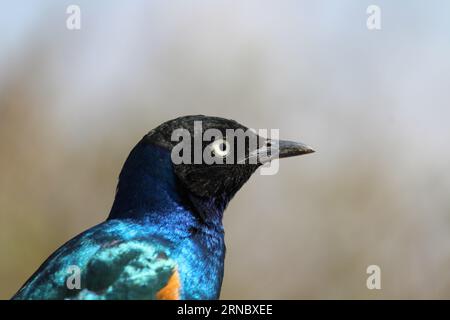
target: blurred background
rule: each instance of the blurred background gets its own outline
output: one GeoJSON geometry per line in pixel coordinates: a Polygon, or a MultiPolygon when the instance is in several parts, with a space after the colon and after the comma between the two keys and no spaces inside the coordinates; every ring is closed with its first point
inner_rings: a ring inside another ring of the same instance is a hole
{"type": "Polygon", "coordinates": [[[252,128],[279,128],[281,138],[305,141],[317,150],[316,154],[281,161],[278,175],[268,176],[255,175],[234,198],[225,214],[227,254],[222,299],[450,298],[450,148],[450,107],[450,1],[420,1],[342,0],[298,1],[87,1],[3,0],[0,13],[0,298],[9,299],[50,253],[72,237],[106,218],[113,200],[118,174],[131,148],[145,133],[167,119],[190,114],[204,114],[232,118],[252,128]],[[381,8],[381,30],[371,31],[366,28],[366,8],[373,3],[381,8]],[[81,7],[81,30],[66,29],[66,7],[72,3],[81,7]],[[373,263],[381,267],[381,290],[366,289],[366,268],[373,263]]]}

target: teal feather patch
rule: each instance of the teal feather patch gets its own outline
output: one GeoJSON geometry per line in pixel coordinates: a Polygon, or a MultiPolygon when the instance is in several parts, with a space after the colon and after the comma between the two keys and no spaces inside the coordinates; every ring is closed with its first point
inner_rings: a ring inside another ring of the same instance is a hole
{"type": "Polygon", "coordinates": [[[172,260],[168,259],[166,254],[152,245],[145,243],[134,241],[120,244],[119,245],[100,250],[89,262],[85,272],[82,276],[83,282],[87,285],[83,290],[71,299],[154,299],[157,292],[166,285],[176,266],[172,260]]]}

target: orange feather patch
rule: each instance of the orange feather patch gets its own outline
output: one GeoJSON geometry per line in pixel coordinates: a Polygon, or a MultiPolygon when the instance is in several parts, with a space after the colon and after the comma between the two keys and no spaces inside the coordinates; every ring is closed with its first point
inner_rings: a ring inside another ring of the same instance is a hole
{"type": "Polygon", "coordinates": [[[176,269],[169,279],[167,285],[157,292],[156,297],[159,300],[180,300],[179,296],[180,282],[179,275],[177,270],[176,269]]]}

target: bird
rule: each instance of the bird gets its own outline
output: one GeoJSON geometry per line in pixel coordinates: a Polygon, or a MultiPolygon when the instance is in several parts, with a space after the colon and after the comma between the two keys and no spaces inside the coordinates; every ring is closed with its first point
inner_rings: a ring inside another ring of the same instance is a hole
{"type": "Polygon", "coordinates": [[[106,220],[74,237],[49,256],[11,299],[16,300],[193,300],[219,300],[224,270],[225,251],[224,230],[222,222],[224,212],[231,199],[257,169],[272,160],[311,153],[314,149],[302,143],[265,138],[235,121],[223,118],[201,115],[188,115],[164,122],[144,136],[130,152],[121,170],[112,207],[106,220]],[[236,142],[234,138],[228,139],[229,130],[249,133],[246,138],[258,137],[258,143],[251,146],[248,142],[241,153],[229,151],[230,142],[236,142]],[[215,158],[217,162],[195,161],[189,146],[215,158]],[[216,134],[197,143],[195,139],[199,136],[198,123],[204,133],[212,130],[216,134]],[[175,132],[194,137],[182,142],[175,132]],[[182,156],[185,161],[175,163],[174,155],[182,156]]]}

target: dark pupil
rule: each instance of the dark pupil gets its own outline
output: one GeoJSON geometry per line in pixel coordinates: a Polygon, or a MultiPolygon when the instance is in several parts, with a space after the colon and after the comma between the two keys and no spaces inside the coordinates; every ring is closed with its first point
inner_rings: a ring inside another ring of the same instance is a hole
{"type": "Polygon", "coordinates": [[[221,143],[219,147],[221,151],[223,151],[227,148],[226,147],[225,143],[221,143]]]}

